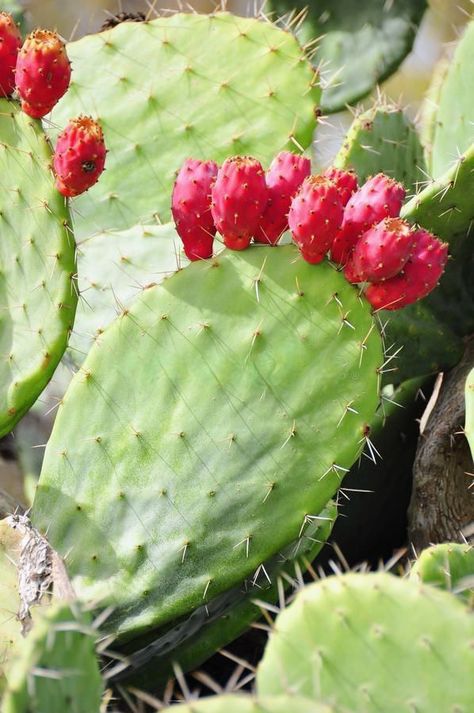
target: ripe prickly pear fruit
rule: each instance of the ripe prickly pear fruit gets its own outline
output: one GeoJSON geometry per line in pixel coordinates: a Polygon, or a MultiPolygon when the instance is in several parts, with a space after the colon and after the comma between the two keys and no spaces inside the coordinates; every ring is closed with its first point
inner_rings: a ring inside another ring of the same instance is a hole
{"type": "Polygon", "coordinates": [[[244,156],[236,156],[226,160],[219,170],[211,191],[211,211],[215,226],[222,237],[225,245],[230,249],[241,250],[249,246],[251,238],[256,234],[260,220],[268,200],[268,189],[266,185],[264,171],[259,161],[252,157],[244,156]]]}
{"type": "Polygon", "coordinates": [[[334,167],[330,167],[322,174],[331,180],[337,187],[344,208],[353,194],[358,188],[358,184],[357,177],[354,171],[350,170],[344,170],[334,167]]]}
{"type": "Polygon", "coordinates": [[[413,303],[429,294],[436,286],[444,270],[448,257],[448,245],[442,242],[427,231],[420,229],[413,234],[415,241],[412,255],[399,275],[380,283],[370,285],[366,292],[367,299],[375,309],[396,310],[413,303]]]}
{"type": "Polygon", "coordinates": [[[5,12],[0,12],[0,96],[6,97],[11,95],[15,87],[15,70],[19,49],[21,45],[21,34],[11,15],[5,12]]]}
{"type": "Polygon", "coordinates": [[[322,261],[326,253],[330,248],[343,219],[343,207],[336,185],[330,180],[322,176],[310,176],[304,181],[296,195],[292,200],[288,217],[289,226],[295,242],[299,248],[304,259],[309,262],[315,264],[322,261]]]}
{"type": "Polygon", "coordinates": [[[354,249],[352,259],[354,270],[360,277],[362,281],[379,282],[390,278],[400,273],[409,258],[415,243],[415,236],[412,226],[400,218],[387,218],[372,227],[359,238],[354,249]]]}
{"type": "Polygon", "coordinates": [[[360,275],[355,268],[353,257],[354,253],[352,252],[347,261],[344,267],[343,272],[345,277],[347,281],[353,284],[357,284],[358,283],[363,282],[363,279],[360,275]]]}
{"type": "Polygon", "coordinates": [[[70,63],[67,55],[65,46],[57,33],[47,30],[39,29],[28,35],[18,55],[16,67],[16,86],[21,99],[23,111],[36,118],[47,114],[68,89],[71,75],[70,63]]]}
{"type": "Polygon", "coordinates": [[[172,213],[178,234],[182,240],[186,256],[193,261],[212,257],[213,249],[213,242],[216,231],[211,212],[211,189],[218,171],[218,165],[213,161],[203,161],[187,158],[177,175],[172,194],[172,213]]]}
{"type": "Polygon", "coordinates": [[[265,175],[265,179],[269,195],[267,205],[262,216],[258,229],[254,237],[255,242],[272,245],[276,245],[281,236],[288,228],[288,213],[292,199],[298,190],[305,178],[311,174],[311,163],[309,159],[284,150],[275,157],[265,175]]]}
{"type": "Polygon", "coordinates": [[[344,218],[342,226],[334,241],[331,252],[331,260],[344,266],[360,235],[371,227],[385,218],[398,216],[405,196],[405,191],[402,185],[384,174],[380,173],[368,179],[364,185],[351,196],[344,210],[344,218]]]}
{"type": "Polygon", "coordinates": [[[67,197],[76,196],[86,191],[97,182],[104,168],[106,152],[104,138],[100,124],[90,117],[81,116],[71,120],[58,138],[53,160],[53,165],[56,176],[56,187],[61,194],[67,197]]]}

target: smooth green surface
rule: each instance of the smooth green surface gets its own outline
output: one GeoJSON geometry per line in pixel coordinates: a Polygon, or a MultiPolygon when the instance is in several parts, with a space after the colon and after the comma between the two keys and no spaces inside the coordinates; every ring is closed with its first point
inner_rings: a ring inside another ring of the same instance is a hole
{"type": "Polygon", "coordinates": [[[413,565],[411,571],[410,576],[424,583],[455,593],[467,603],[474,606],[474,548],[468,544],[454,543],[442,543],[430,547],[423,551],[413,565]]]}
{"type": "Polygon", "coordinates": [[[452,713],[470,713],[474,696],[474,617],[452,594],[384,573],[370,574],[351,574],[330,578],[306,587],[289,607],[279,615],[257,673],[257,688],[260,695],[297,694],[343,706],[366,713],[452,713]]]}
{"type": "Polygon", "coordinates": [[[416,130],[402,110],[394,106],[375,103],[372,108],[356,116],[349,130],[342,146],[334,161],[335,166],[345,169],[353,169],[362,185],[369,177],[381,172],[402,183],[409,194],[415,191],[419,182],[426,180],[426,170],[423,152],[416,130]]]}
{"type": "Polygon", "coordinates": [[[465,433],[470,446],[472,455],[474,461],[474,367],[470,372],[466,380],[465,395],[466,416],[465,417],[465,433]]]}
{"type": "Polygon", "coordinates": [[[240,253],[226,251],[212,261],[195,262],[158,285],[143,292],[97,341],[62,401],[48,446],[33,511],[34,524],[46,532],[54,548],[65,554],[78,595],[115,606],[109,625],[130,636],[177,619],[253,574],[260,564],[297,538],[307,515],[320,513],[364,444],[363,433],[377,406],[381,342],[367,305],[337,271],[326,263],[314,267],[304,262],[293,245],[277,248],[255,247],[240,253]]]}
{"type": "Polygon", "coordinates": [[[267,166],[278,151],[293,148],[292,135],[303,148],[310,144],[315,123],[314,111],[321,93],[315,82],[314,70],[295,39],[267,22],[218,13],[214,15],[183,14],[161,17],[147,23],[124,23],[111,30],[87,36],[67,46],[73,67],[71,87],[52,113],[53,126],[63,127],[70,117],[85,112],[100,120],[108,150],[105,172],[96,186],[74,202],[77,211],[75,224],[78,236],[82,237],[110,229],[126,229],[138,223],[154,223],[156,214],[163,221],[169,220],[171,190],[175,175],[185,158],[213,159],[219,162],[231,154],[253,154],[267,166]]]}
{"type": "Polygon", "coordinates": [[[132,677],[134,685],[143,688],[160,684],[164,686],[173,674],[173,664],[178,664],[181,670],[185,672],[196,668],[222,648],[240,636],[251,624],[262,616],[261,602],[277,603],[283,591],[289,596],[302,585],[302,575],[321,550],[330,535],[337,516],[337,506],[332,500],[318,517],[310,520],[298,539],[264,564],[256,573],[230,592],[226,592],[192,614],[187,621],[178,623],[175,628],[167,631],[161,636],[150,634],[142,643],[142,647],[136,650],[140,641],[133,641],[124,653],[134,652],[132,656],[128,655],[129,668],[123,670],[119,662],[116,670],[109,668],[106,675],[113,680],[132,677]],[[152,639],[148,645],[144,646],[146,639],[152,639]]]}
{"type": "Polygon", "coordinates": [[[279,696],[261,697],[247,696],[242,695],[228,695],[216,696],[196,700],[191,703],[175,705],[165,709],[162,713],[282,713],[338,713],[338,709],[332,706],[319,704],[311,700],[296,696],[279,696]]]}
{"type": "Polygon", "coordinates": [[[47,384],[65,349],[69,330],[73,325],[77,296],[73,277],[75,273],[74,238],[69,226],[69,215],[64,199],[56,190],[50,168],[51,152],[40,124],[20,111],[16,103],[0,99],[0,391],[0,436],[8,432],[30,407],[47,384]]]}
{"type": "Polygon", "coordinates": [[[426,0],[392,0],[388,2],[381,0],[313,0],[271,0],[265,7],[265,11],[274,10],[277,17],[290,12],[292,18],[307,7],[308,13],[305,19],[296,26],[296,33],[303,43],[313,43],[317,39],[313,62],[321,69],[323,84],[322,108],[324,112],[334,112],[345,108],[346,104],[353,104],[371,91],[377,83],[391,75],[411,49],[418,25],[426,7],[426,0]]]}
{"type": "Polygon", "coordinates": [[[428,169],[428,175],[432,174],[432,162],[433,144],[437,127],[440,96],[445,78],[450,66],[450,58],[446,57],[442,57],[436,64],[432,73],[430,84],[423,101],[421,108],[421,112],[419,126],[421,142],[424,148],[426,162],[428,169]]]}
{"type": "Polygon", "coordinates": [[[158,283],[188,262],[181,249],[182,245],[176,233],[173,222],[162,226],[136,226],[126,231],[108,231],[82,241],[78,246],[78,283],[80,294],[74,327],[69,344],[68,353],[76,364],[81,364],[97,336],[101,334],[114,318],[130,305],[137,296],[152,283],[158,283]]]}
{"type": "Polygon", "coordinates": [[[459,158],[474,142],[474,99],[472,89],[474,78],[474,22],[470,22],[467,27],[455,51],[440,87],[437,99],[438,107],[433,135],[432,160],[431,167],[434,178],[441,176],[456,163],[459,158]]]}
{"type": "Polygon", "coordinates": [[[84,713],[99,713],[102,694],[102,683],[95,651],[95,632],[91,630],[86,616],[64,604],[58,604],[49,608],[42,618],[38,617],[32,630],[23,642],[21,652],[8,674],[8,687],[3,699],[1,709],[2,713],[84,713]]]}

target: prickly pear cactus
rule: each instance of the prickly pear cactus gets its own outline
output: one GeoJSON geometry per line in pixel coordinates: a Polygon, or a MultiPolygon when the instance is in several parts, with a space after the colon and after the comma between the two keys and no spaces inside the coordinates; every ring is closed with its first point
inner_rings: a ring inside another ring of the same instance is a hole
{"type": "Polygon", "coordinates": [[[350,574],[338,577],[331,577],[306,587],[289,607],[277,617],[274,629],[257,673],[257,686],[260,695],[276,695],[290,692],[366,713],[397,713],[414,710],[420,713],[434,711],[456,711],[467,713],[471,710],[474,691],[472,672],[474,668],[474,616],[452,594],[383,573],[371,574],[350,574]]]}
{"type": "Polygon", "coordinates": [[[286,589],[288,597],[303,585],[303,574],[314,560],[329,537],[337,516],[337,504],[331,501],[319,515],[310,519],[298,539],[260,567],[254,576],[229,592],[224,593],[192,613],[187,621],[178,623],[173,629],[169,629],[160,637],[140,649],[140,641],[132,642],[135,650],[131,655],[126,649],[126,668],[120,663],[107,669],[107,679],[114,681],[133,678],[133,683],[141,687],[146,687],[152,679],[154,687],[165,684],[173,674],[173,666],[177,663],[183,672],[194,669],[245,631],[251,624],[262,616],[262,609],[267,603],[276,604],[286,589]]]}
{"type": "Polygon", "coordinates": [[[170,223],[162,226],[146,226],[138,225],[123,231],[107,231],[80,242],[77,249],[78,275],[78,285],[81,296],[78,305],[74,327],[69,343],[68,353],[76,365],[82,363],[94,341],[123,309],[128,308],[133,300],[137,296],[152,283],[158,283],[188,262],[181,252],[181,242],[175,231],[174,224],[170,223]]]}
{"type": "Polygon", "coordinates": [[[367,305],[331,265],[310,266],[300,258],[294,245],[276,248],[255,248],[239,253],[225,252],[213,260],[197,262],[143,293],[99,338],[62,402],[48,446],[32,517],[61,555],[67,553],[68,568],[78,594],[115,607],[110,623],[121,635],[134,636],[146,628],[167,625],[253,575],[261,564],[297,538],[313,515],[321,512],[365,443],[367,428],[378,402],[378,370],[382,361],[381,341],[367,305]]]}
{"type": "Polygon", "coordinates": [[[415,191],[419,182],[426,180],[426,170],[423,150],[416,131],[402,109],[393,105],[379,103],[375,103],[373,107],[355,117],[342,146],[334,161],[334,165],[343,169],[352,169],[356,172],[360,182],[364,182],[371,176],[381,172],[402,183],[408,192],[415,191]]]}
{"type": "Polygon", "coordinates": [[[298,713],[338,713],[337,709],[330,705],[323,705],[298,696],[281,696],[259,697],[239,695],[222,695],[195,701],[191,703],[174,706],[164,709],[163,713],[287,713],[291,711],[298,713]]]}
{"type": "Polygon", "coordinates": [[[453,58],[449,60],[444,73],[442,69],[442,82],[439,77],[433,88],[433,94],[438,86],[436,100],[437,106],[431,144],[431,173],[436,178],[440,177],[455,164],[459,158],[474,142],[474,126],[473,122],[474,106],[471,89],[473,76],[474,50],[474,22],[470,22],[467,27],[463,36],[456,48],[453,58]]]}
{"type": "Polygon", "coordinates": [[[0,697],[6,680],[5,676],[11,655],[21,638],[21,627],[16,617],[20,604],[18,589],[16,561],[19,553],[19,535],[3,519],[0,523],[0,697]]]}
{"type": "Polygon", "coordinates": [[[465,394],[466,415],[465,418],[465,433],[470,446],[471,452],[474,460],[474,367],[469,374],[466,381],[465,394]]]}
{"type": "Polygon", "coordinates": [[[69,118],[84,111],[84,107],[95,107],[95,116],[100,120],[108,150],[106,171],[97,185],[76,201],[78,237],[88,236],[106,229],[126,229],[138,223],[153,223],[157,213],[162,221],[169,220],[169,196],[176,171],[187,157],[221,160],[232,154],[253,154],[266,165],[280,149],[294,147],[293,140],[305,148],[310,144],[315,123],[315,110],[320,97],[313,69],[295,38],[267,22],[217,12],[213,15],[179,14],[140,23],[123,23],[111,30],[87,36],[67,47],[74,69],[71,87],[52,114],[54,125],[63,126],[69,118]]]}
{"type": "Polygon", "coordinates": [[[458,595],[469,605],[474,606],[474,548],[468,544],[454,543],[441,543],[428,548],[421,553],[411,569],[410,576],[416,580],[444,589],[458,595]]]}
{"type": "Polygon", "coordinates": [[[274,9],[277,17],[289,12],[290,27],[294,27],[297,35],[303,43],[316,43],[313,62],[320,68],[324,88],[322,100],[323,112],[333,112],[341,110],[368,94],[376,84],[391,75],[411,49],[417,28],[426,7],[426,0],[394,0],[388,3],[377,0],[365,0],[363,4],[356,0],[319,0],[315,3],[304,0],[271,0],[265,7],[266,11],[274,9]]]}
{"type": "Polygon", "coordinates": [[[57,604],[48,609],[42,618],[36,620],[35,625],[23,643],[22,648],[8,674],[8,687],[3,699],[1,713],[63,713],[67,711],[74,713],[99,713],[102,694],[102,683],[95,651],[95,643],[96,633],[88,622],[88,618],[73,607],[65,604],[57,604]]]}
{"type": "Polygon", "coordinates": [[[8,432],[30,407],[47,384],[65,349],[69,332],[73,323],[77,297],[73,278],[75,273],[74,240],[69,221],[69,214],[63,198],[56,191],[50,169],[51,151],[40,124],[22,113],[15,103],[0,99],[0,169],[1,181],[0,202],[0,262],[0,436],[8,432]]]}

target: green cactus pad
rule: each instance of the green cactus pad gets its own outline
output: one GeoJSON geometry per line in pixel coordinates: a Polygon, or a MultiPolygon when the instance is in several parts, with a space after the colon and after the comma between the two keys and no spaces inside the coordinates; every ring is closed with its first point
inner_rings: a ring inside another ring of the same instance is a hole
{"type": "Polygon", "coordinates": [[[160,684],[164,685],[173,674],[173,664],[177,663],[184,672],[194,669],[239,636],[256,620],[262,617],[262,602],[277,603],[283,591],[301,587],[302,575],[318,554],[329,536],[337,516],[337,505],[331,501],[318,517],[308,522],[301,537],[267,562],[254,578],[247,580],[230,592],[226,592],[191,614],[188,621],[178,623],[174,629],[167,630],[162,636],[136,651],[139,641],[132,641],[133,648],[125,648],[128,666],[125,670],[119,663],[116,669],[108,668],[107,679],[117,680],[132,677],[134,684],[141,688],[149,686],[151,680],[155,688],[160,684]],[[131,657],[129,651],[135,651],[131,657]]]}
{"type": "Polygon", "coordinates": [[[65,349],[69,331],[72,326],[77,298],[73,281],[75,271],[73,235],[69,227],[69,214],[63,198],[56,190],[50,169],[51,151],[40,124],[19,110],[18,104],[5,100],[0,100],[0,317],[0,437],[9,431],[33,403],[49,381],[65,349]]]}
{"type": "Polygon", "coordinates": [[[439,102],[444,81],[450,65],[450,58],[444,57],[436,63],[433,71],[430,84],[422,105],[419,125],[420,131],[420,139],[424,149],[425,157],[428,170],[428,175],[432,175],[432,162],[433,144],[437,127],[439,102]]]}
{"type": "Polygon", "coordinates": [[[277,16],[290,12],[293,17],[308,7],[306,18],[296,26],[297,36],[305,43],[313,43],[318,38],[313,62],[320,68],[323,82],[322,110],[330,113],[340,110],[364,97],[380,82],[394,72],[411,49],[417,28],[426,7],[426,0],[394,0],[388,3],[380,0],[366,0],[362,3],[358,0],[319,0],[313,3],[306,0],[271,0],[264,8],[276,10],[277,16]]]}
{"type": "Polygon", "coordinates": [[[37,618],[32,630],[24,641],[20,654],[9,672],[7,689],[2,704],[1,713],[71,713],[99,713],[102,694],[102,683],[95,651],[95,632],[90,628],[87,617],[65,604],[57,604],[48,609],[42,618],[37,618]]]}
{"type": "Polygon", "coordinates": [[[443,176],[429,183],[425,189],[416,195],[407,203],[403,206],[401,214],[406,219],[419,224],[450,243],[450,251],[456,250],[457,245],[471,230],[474,219],[474,209],[471,198],[474,188],[474,144],[467,150],[443,176]]]}
{"type": "Polygon", "coordinates": [[[223,695],[196,700],[191,703],[172,706],[163,710],[163,713],[290,713],[338,713],[337,709],[332,706],[319,704],[314,701],[297,696],[281,696],[259,697],[240,695],[223,695]]]}
{"type": "Polygon", "coordinates": [[[69,353],[76,364],[81,364],[88,352],[94,340],[123,309],[129,306],[135,297],[144,289],[152,283],[159,283],[168,275],[188,262],[181,252],[181,242],[176,233],[173,222],[162,226],[135,226],[129,230],[119,231],[109,231],[94,236],[79,243],[77,259],[78,265],[78,280],[80,295],[73,332],[69,342],[69,353]]]}
{"type": "Polygon", "coordinates": [[[126,229],[138,223],[153,223],[158,213],[162,221],[169,219],[171,189],[176,171],[188,156],[219,161],[230,155],[251,153],[267,165],[282,148],[294,148],[293,139],[305,148],[310,144],[315,123],[315,109],[320,97],[313,69],[295,39],[267,22],[219,13],[212,15],[178,14],[144,23],[123,23],[111,30],[88,36],[67,46],[74,70],[70,89],[52,113],[53,123],[62,127],[71,116],[90,111],[102,124],[108,150],[106,170],[98,184],[74,203],[77,208],[76,226],[79,237],[110,229],[126,229]]]}
{"type": "Polygon", "coordinates": [[[474,605],[474,548],[468,544],[454,543],[441,543],[428,548],[421,553],[411,569],[410,576],[423,582],[457,594],[470,605],[474,605]]]}
{"type": "Polygon", "coordinates": [[[465,433],[470,446],[472,455],[474,461],[474,367],[470,372],[466,380],[465,395],[466,412],[465,423],[465,433]]]}
{"type": "Polygon", "coordinates": [[[470,22],[463,36],[457,47],[453,58],[449,61],[449,65],[438,93],[438,109],[436,113],[436,121],[433,136],[431,165],[432,173],[435,178],[440,177],[456,163],[460,155],[469,149],[474,142],[474,102],[472,92],[472,88],[474,77],[474,22],[470,22]]]}
{"type": "Polygon", "coordinates": [[[66,556],[78,595],[114,605],[111,623],[122,634],[135,635],[143,629],[172,622],[252,575],[260,565],[296,538],[310,515],[320,512],[357,456],[378,401],[378,371],[382,358],[381,342],[366,302],[327,262],[315,267],[304,263],[293,245],[276,248],[256,247],[236,254],[228,250],[213,260],[194,263],[144,293],[98,339],[62,401],[48,446],[34,508],[34,523],[47,532],[52,546],[66,556]]]}
{"type": "Polygon", "coordinates": [[[13,530],[3,519],[0,523],[0,696],[5,680],[5,675],[11,655],[21,637],[21,627],[16,615],[20,606],[20,600],[18,590],[18,581],[17,568],[15,563],[18,557],[20,536],[17,531],[13,530]]]}
{"type": "Polygon", "coordinates": [[[452,594],[383,573],[371,574],[351,574],[330,578],[306,587],[289,607],[277,617],[274,629],[257,673],[257,686],[260,695],[299,694],[366,713],[422,713],[443,712],[470,713],[474,696],[474,617],[452,594]]]}
{"type": "Polygon", "coordinates": [[[408,193],[416,190],[418,182],[426,180],[426,171],[423,152],[416,130],[401,109],[391,105],[375,104],[372,108],[356,117],[353,122],[342,146],[333,163],[339,168],[355,170],[360,182],[365,182],[369,176],[382,172],[403,183],[408,193]]]}

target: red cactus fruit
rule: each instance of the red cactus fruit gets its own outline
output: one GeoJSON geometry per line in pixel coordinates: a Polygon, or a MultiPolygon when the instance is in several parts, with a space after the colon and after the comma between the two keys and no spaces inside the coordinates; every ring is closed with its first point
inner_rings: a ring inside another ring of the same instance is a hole
{"type": "Polygon", "coordinates": [[[103,133],[99,123],[90,117],[82,116],[71,120],[58,138],[54,155],[53,165],[56,176],[56,187],[61,194],[67,197],[76,196],[86,191],[97,182],[104,168],[106,151],[103,133]]]}
{"type": "Polygon", "coordinates": [[[266,244],[275,245],[283,234],[288,228],[288,213],[292,199],[298,190],[304,179],[311,174],[311,164],[310,159],[284,151],[275,157],[265,175],[265,179],[269,195],[267,205],[263,214],[257,231],[254,237],[255,242],[266,244]]]}
{"type": "Polygon", "coordinates": [[[356,284],[364,281],[363,279],[357,271],[354,266],[353,253],[351,253],[344,267],[343,272],[345,277],[347,281],[353,284],[356,284]]]}
{"type": "Polygon", "coordinates": [[[334,262],[344,265],[361,234],[377,223],[387,217],[398,217],[405,195],[405,191],[402,185],[380,172],[375,176],[368,179],[364,185],[351,196],[344,210],[344,219],[341,229],[335,239],[331,251],[331,258],[334,262]]]}
{"type": "Polygon", "coordinates": [[[303,183],[291,203],[288,219],[290,229],[304,259],[312,263],[321,262],[329,249],[340,226],[343,218],[343,207],[337,188],[332,181],[322,176],[309,176],[303,183]]]}
{"type": "Polygon", "coordinates": [[[0,12],[0,96],[7,97],[13,93],[15,86],[15,69],[19,50],[22,40],[20,32],[11,15],[5,12],[0,12]]]}
{"type": "Polygon", "coordinates": [[[413,303],[429,294],[436,286],[444,270],[448,257],[448,245],[425,230],[421,229],[414,233],[415,245],[412,255],[399,275],[380,283],[370,285],[366,292],[367,299],[375,309],[396,310],[413,303]]]}
{"type": "Polygon", "coordinates": [[[358,184],[357,177],[354,171],[350,170],[342,170],[333,166],[326,169],[323,175],[331,180],[337,187],[343,206],[345,207],[352,195],[358,188],[358,184]]]}
{"type": "Polygon", "coordinates": [[[407,222],[399,218],[386,218],[371,228],[362,235],[357,242],[353,252],[352,260],[355,272],[360,276],[362,281],[379,282],[390,278],[400,273],[409,258],[415,243],[415,238],[413,229],[407,222]]]}
{"type": "Polygon", "coordinates": [[[187,158],[177,175],[172,194],[172,213],[178,234],[182,240],[186,256],[193,261],[212,257],[213,249],[213,242],[216,231],[211,212],[211,188],[218,171],[218,165],[213,161],[203,161],[187,158]]]}
{"type": "Polygon", "coordinates": [[[70,63],[67,55],[65,46],[57,33],[47,30],[39,29],[28,35],[18,55],[16,67],[16,86],[21,99],[23,111],[36,118],[47,114],[68,89],[71,75],[70,63]]]}
{"type": "Polygon", "coordinates": [[[264,171],[259,161],[252,157],[245,157],[236,156],[226,160],[219,170],[211,191],[211,211],[215,226],[222,237],[225,245],[229,248],[236,250],[242,250],[249,246],[251,238],[256,234],[260,220],[268,199],[268,189],[266,185],[264,171]]]}

